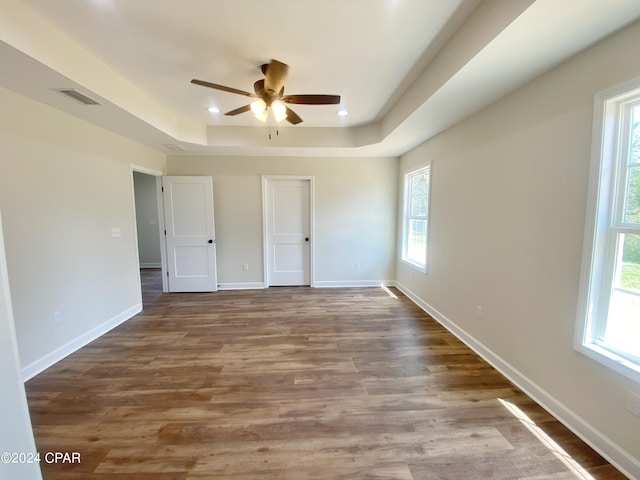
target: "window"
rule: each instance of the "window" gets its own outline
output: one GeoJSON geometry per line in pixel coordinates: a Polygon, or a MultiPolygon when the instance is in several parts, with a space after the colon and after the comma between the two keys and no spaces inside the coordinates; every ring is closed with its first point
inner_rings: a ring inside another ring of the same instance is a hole
{"type": "Polygon", "coordinates": [[[585,250],[577,347],[584,353],[636,379],[640,379],[640,79],[596,96],[594,131],[587,231],[585,238],[585,250]]]}
{"type": "Polygon", "coordinates": [[[404,203],[403,226],[402,255],[402,260],[426,273],[427,257],[428,221],[430,186],[430,163],[404,174],[404,203]]]}

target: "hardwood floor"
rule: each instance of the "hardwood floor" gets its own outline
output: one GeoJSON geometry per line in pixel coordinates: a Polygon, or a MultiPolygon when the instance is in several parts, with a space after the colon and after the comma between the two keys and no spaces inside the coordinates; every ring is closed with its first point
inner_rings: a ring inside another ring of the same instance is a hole
{"type": "Polygon", "coordinates": [[[626,478],[394,288],[395,298],[381,288],[321,289],[280,287],[249,291],[222,291],[211,294],[158,294],[158,281],[153,272],[144,272],[145,310],[140,314],[26,383],[38,451],[80,452],[81,464],[41,464],[45,480],[109,479],[164,480],[242,479],[284,479],[505,480],[622,479],[626,478]]]}

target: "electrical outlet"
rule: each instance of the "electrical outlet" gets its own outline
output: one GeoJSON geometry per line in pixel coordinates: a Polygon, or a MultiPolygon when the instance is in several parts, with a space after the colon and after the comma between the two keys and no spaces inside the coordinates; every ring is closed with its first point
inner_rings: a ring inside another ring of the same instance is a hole
{"type": "Polygon", "coordinates": [[[482,307],[480,306],[476,306],[476,312],[475,314],[477,319],[482,319],[483,311],[482,307]]]}
{"type": "Polygon", "coordinates": [[[244,271],[248,271],[249,269],[249,265],[245,263],[244,265],[243,263],[242,270],[244,271]]]}
{"type": "Polygon", "coordinates": [[[640,394],[632,391],[628,391],[626,406],[628,411],[637,416],[640,416],[640,394]]]}
{"type": "Polygon", "coordinates": [[[61,324],[62,322],[62,313],[59,311],[55,311],[53,314],[54,324],[57,325],[61,324]]]}
{"type": "Polygon", "coordinates": [[[360,268],[360,263],[358,262],[354,262],[354,268],[355,270],[359,270],[360,268]]]}

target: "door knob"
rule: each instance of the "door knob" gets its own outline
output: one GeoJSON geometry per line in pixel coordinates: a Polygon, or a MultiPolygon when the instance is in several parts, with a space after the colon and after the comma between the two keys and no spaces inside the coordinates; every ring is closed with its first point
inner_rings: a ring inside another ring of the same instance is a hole
{"type": "Polygon", "coordinates": [[[307,243],[309,241],[309,237],[306,237],[305,240],[307,243]]]}
{"type": "Polygon", "coordinates": [[[213,242],[212,238],[211,240],[210,238],[208,241],[209,244],[212,244],[213,242]]]}

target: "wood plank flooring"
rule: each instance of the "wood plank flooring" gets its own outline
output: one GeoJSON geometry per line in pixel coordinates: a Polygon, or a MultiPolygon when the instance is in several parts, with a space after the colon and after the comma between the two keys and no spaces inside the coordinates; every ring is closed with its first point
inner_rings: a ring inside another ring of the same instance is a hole
{"type": "Polygon", "coordinates": [[[81,464],[41,464],[45,480],[126,480],[282,479],[507,480],[622,479],[626,478],[399,292],[391,288],[396,299],[381,288],[321,289],[280,287],[254,291],[222,291],[211,294],[160,294],[158,273],[143,271],[144,312],[27,382],[26,387],[38,451],[80,452],[81,464]]]}

